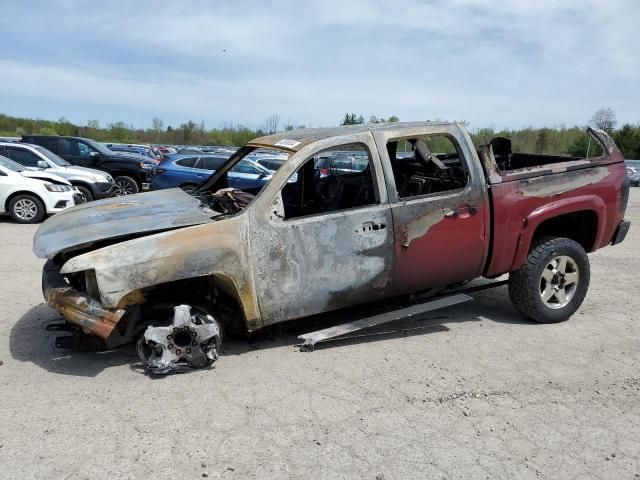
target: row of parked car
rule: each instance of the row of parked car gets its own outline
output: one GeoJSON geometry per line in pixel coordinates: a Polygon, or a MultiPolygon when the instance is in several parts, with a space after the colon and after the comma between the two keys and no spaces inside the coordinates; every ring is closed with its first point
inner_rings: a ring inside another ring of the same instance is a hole
{"type": "MultiPolygon", "coordinates": [[[[119,195],[126,195],[148,190],[179,188],[189,191],[194,189],[222,166],[237,149],[232,147],[145,145],[108,143],[104,144],[85,138],[62,136],[26,135],[19,141],[0,141],[0,213],[9,213],[18,223],[37,223],[47,215],[76,204],[119,195]]],[[[272,175],[286,160],[286,154],[272,150],[259,150],[237,163],[229,173],[228,178],[230,187],[246,190],[258,190],[271,179],[272,175]]],[[[320,176],[345,174],[364,170],[369,163],[365,152],[333,151],[316,159],[316,174],[320,176]]],[[[632,185],[640,185],[640,166],[630,162],[626,168],[632,185]]]]}
{"type": "MultiPolygon", "coordinates": [[[[63,136],[25,135],[18,141],[0,141],[0,213],[10,214],[15,221],[22,223],[39,223],[45,216],[76,204],[115,196],[132,194],[147,190],[179,187],[188,190],[192,190],[219,168],[236,149],[227,147],[186,147],[121,144],[104,144],[85,138],[63,136]]],[[[256,156],[238,163],[229,175],[230,187],[258,189],[271,178],[273,171],[261,165],[256,156]]],[[[270,160],[270,167],[278,167],[285,159],[280,155],[261,156],[262,161],[270,160]]]]}

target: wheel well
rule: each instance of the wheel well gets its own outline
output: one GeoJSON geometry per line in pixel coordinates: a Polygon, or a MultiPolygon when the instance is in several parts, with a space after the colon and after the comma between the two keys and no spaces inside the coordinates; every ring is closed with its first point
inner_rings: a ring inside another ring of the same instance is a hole
{"type": "Polygon", "coordinates": [[[4,211],[7,212],[9,211],[9,205],[12,199],[19,195],[29,195],[34,197],[38,199],[42,204],[45,209],[45,214],[46,212],[46,204],[42,198],[37,194],[30,191],[18,191],[13,193],[6,199],[6,201],[4,207],[4,211]]]}
{"type": "Polygon", "coordinates": [[[224,276],[216,275],[208,275],[169,282],[152,286],[141,290],[145,300],[141,307],[152,309],[164,305],[177,305],[182,303],[203,307],[210,310],[226,331],[237,333],[245,333],[247,329],[238,293],[232,281],[224,276]]]}
{"type": "Polygon", "coordinates": [[[593,211],[585,210],[562,215],[548,219],[541,223],[536,229],[534,233],[533,238],[541,236],[551,236],[568,238],[577,242],[588,252],[593,250],[598,228],[598,221],[597,214],[593,211]]]}

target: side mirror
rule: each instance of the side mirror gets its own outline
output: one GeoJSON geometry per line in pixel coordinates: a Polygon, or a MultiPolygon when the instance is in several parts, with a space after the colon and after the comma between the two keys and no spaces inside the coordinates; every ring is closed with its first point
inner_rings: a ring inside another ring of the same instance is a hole
{"type": "Polygon", "coordinates": [[[50,167],[49,166],[46,162],[42,160],[38,160],[37,163],[37,167],[42,169],[46,169],[50,167]]]}
{"type": "Polygon", "coordinates": [[[89,158],[94,159],[96,159],[100,157],[100,153],[98,152],[93,151],[89,153],[89,158]]]}

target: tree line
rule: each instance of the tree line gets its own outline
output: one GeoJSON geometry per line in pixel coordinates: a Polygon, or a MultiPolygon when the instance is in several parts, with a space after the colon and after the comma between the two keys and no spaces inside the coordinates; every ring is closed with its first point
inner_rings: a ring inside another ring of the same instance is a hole
{"type": "MultiPolygon", "coordinates": [[[[158,144],[239,146],[258,136],[305,127],[301,125],[294,126],[289,122],[282,122],[278,115],[272,115],[258,127],[250,127],[230,123],[214,128],[206,128],[204,121],[197,123],[190,120],[176,126],[167,125],[160,117],[154,117],[149,128],[138,128],[124,122],[109,123],[102,128],[97,120],[89,120],[86,125],[77,125],[62,117],[56,121],[15,117],[0,113],[0,137],[19,137],[24,134],[68,135],[91,138],[102,142],[158,144]]],[[[552,128],[529,128],[497,130],[493,128],[470,129],[470,133],[476,145],[484,144],[496,135],[511,138],[514,151],[547,154],[564,154],[583,157],[591,146],[584,126],[567,127],[560,126],[552,128]]],[[[596,111],[587,124],[609,131],[627,159],[640,159],[640,124],[625,124],[618,128],[615,113],[611,109],[603,108],[596,111]]],[[[400,121],[396,115],[383,118],[372,115],[366,119],[363,115],[349,112],[344,115],[337,124],[344,125],[400,121]]]]}

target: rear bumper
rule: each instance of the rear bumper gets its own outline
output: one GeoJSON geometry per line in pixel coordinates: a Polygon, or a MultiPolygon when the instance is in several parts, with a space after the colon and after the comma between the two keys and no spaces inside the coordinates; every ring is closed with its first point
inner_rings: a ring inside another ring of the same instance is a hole
{"type": "Polygon", "coordinates": [[[630,221],[621,221],[618,225],[615,232],[612,240],[611,245],[615,245],[621,243],[625,238],[627,234],[630,227],[630,221]]]}
{"type": "Polygon", "coordinates": [[[100,302],[81,292],[70,287],[53,262],[49,260],[44,264],[42,281],[43,293],[46,302],[63,316],[69,322],[79,326],[85,333],[92,334],[105,339],[109,336],[115,326],[120,321],[126,310],[105,308],[100,302]]]}

